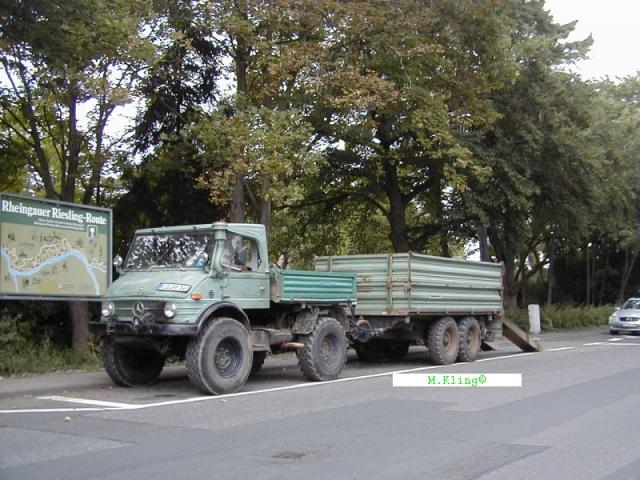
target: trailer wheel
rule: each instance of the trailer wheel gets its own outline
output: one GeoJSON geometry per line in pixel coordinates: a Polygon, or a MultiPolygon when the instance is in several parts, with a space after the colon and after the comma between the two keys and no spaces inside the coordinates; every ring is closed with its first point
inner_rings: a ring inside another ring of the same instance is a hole
{"type": "Polygon", "coordinates": [[[264,363],[267,353],[266,351],[253,351],[253,359],[252,366],[250,372],[250,376],[256,375],[261,369],[264,363]]]}
{"type": "Polygon", "coordinates": [[[382,360],[386,356],[385,346],[380,339],[372,339],[364,343],[356,342],[354,347],[359,360],[368,363],[376,363],[382,360]]]}
{"type": "Polygon", "coordinates": [[[469,316],[462,319],[458,324],[459,338],[459,349],[457,359],[463,362],[471,362],[477,359],[480,352],[482,343],[480,326],[477,320],[473,317],[469,316]]]}
{"type": "Polygon", "coordinates": [[[115,343],[112,337],[107,337],[103,344],[103,361],[106,372],[117,385],[129,387],[140,385],[146,385],[154,381],[160,375],[165,363],[165,357],[154,350],[137,348],[115,343]]]}
{"type": "Polygon", "coordinates": [[[249,333],[243,325],[234,319],[223,317],[219,317],[208,323],[200,333],[188,343],[186,354],[186,364],[189,378],[193,385],[205,393],[212,394],[224,394],[234,392],[242,388],[250,374],[252,363],[252,354],[249,342],[249,333]]]}
{"type": "Polygon", "coordinates": [[[443,317],[432,323],[428,330],[426,343],[427,343],[429,357],[435,363],[441,365],[451,364],[456,360],[459,348],[459,334],[456,322],[452,317],[443,317]]]}
{"type": "Polygon", "coordinates": [[[399,361],[405,357],[408,352],[411,343],[404,341],[392,340],[386,342],[385,349],[387,357],[392,360],[399,361]]]}
{"type": "Polygon", "coordinates": [[[300,335],[299,340],[305,345],[296,351],[300,368],[306,378],[315,381],[323,381],[336,379],[341,372],[345,363],[347,342],[344,327],[336,320],[329,317],[320,317],[313,331],[307,335],[300,335]]]}

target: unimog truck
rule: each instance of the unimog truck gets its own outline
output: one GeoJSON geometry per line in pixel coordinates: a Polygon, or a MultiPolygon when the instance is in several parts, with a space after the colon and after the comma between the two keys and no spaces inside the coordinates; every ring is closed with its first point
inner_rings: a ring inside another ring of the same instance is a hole
{"type": "Polygon", "coordinates": [[[347,346],[346,331],[350,329],[348,313],[356,302],[355,273],[287,270],[270,267],[264,226],[218,222],[214,224],[137,230],[126,259],[115,258],[120,276],[111,286],[102,305],[101,320],[91,325],[94,332],[104,336],[103,357],[105,369],[115,383],[124,386],[149,384],[159,376],[168,357],[184,358],[190,380],[199,390],[209,394],[222,394],[238,391],[249,377],[260,369],[268,352],[296,351],[300,368],[308,379],[318,381],[336,379],[341,372],[345,362],[347,346]]]}

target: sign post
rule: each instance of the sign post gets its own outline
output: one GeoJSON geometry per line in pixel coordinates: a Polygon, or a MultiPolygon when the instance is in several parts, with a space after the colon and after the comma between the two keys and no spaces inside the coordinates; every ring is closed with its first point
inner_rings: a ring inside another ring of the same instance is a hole
{"type": "Polygon", "coordinates": [[[78,300],[99,301],[111,282],[112,210],[82,205],[0,193],[0,299],[78,300]]]}

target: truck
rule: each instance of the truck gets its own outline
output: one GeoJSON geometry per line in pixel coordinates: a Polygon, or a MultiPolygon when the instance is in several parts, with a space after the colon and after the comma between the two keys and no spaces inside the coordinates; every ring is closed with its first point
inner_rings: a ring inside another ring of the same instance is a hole
{"type": "Polygon", "coordinates": [[[502,268],[500,264],[449,259],[413,253],[318,257],[313,271],[280,269],[269,266],[266,233],[263,225],[217,222],[210,224],[137,230],[125,259],[115,258],[120,277],[112,283],[102,304],[100,321],[91,324],[92,330],[103,338],[104,369],[115,383],[124,387],[152,383],[160,374],[168,357],[183,358],[192,384],[206,394],[227,394],[241,389],[249,377],[260,370],[268,353],[295,351],[302,374],[313,382],[337,379],[344,367],[348,345],[352,344],[360,361],[375,362],[384,358],[401,359],[412,345],[426,345],[430,361],[440,364],[476,360],[483,341],[494,334],[502,316],[502,268]]]}
{"type": "Polygon", "coordinates": [[[120,276],[109,288],[102,304],[100,321],[90,324],[95,334],[103,336],[102,353],[105,370],[116,384],[126,386],[150,384],[160,375],[168,357],[184,358],[190,382],[206,394],[227,394],[241,389],[250,375],[258,372],[268,352],[296,351],[300,368],[308,379],[318,381],[336,379],[341,372],[346,359],[348,318],[345,312],[355,301],[356,284],[354,273],[287,270],[269,267],[265,227],[260,225],[218,222],[211,224],[137,230],[126,258],[114,258],[120,276]]]}

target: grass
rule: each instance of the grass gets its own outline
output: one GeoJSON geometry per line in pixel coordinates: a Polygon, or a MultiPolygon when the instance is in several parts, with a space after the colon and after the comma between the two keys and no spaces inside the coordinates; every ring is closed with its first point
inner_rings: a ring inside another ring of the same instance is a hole
{"type": "Polygon", "coordinates": [[[0,376],[46,373],[59,371],[88,370],[98,368],[101,364],[98,348],[91,342],[85,350],[79,352],[57,345],[46,335],[39,336],[35,334],[35,323],[23,319],[21,315],[11,314],[6,311],[0,311],[0,376]]]}
{"type": "MultiPolygon", "coordinates": [[[[548,305],[541,307],[541,326],[544,331],[557,330],[565,330],[580,329],[606,326],[610,315],[614,312],[615,307],[610,305],[597,307],[591,306],[548,305]]],[[[528,309],[515,309],[506,311],[506,316],[523,329],[528,330],[529,325],[528,320],[528,309]]]]}

